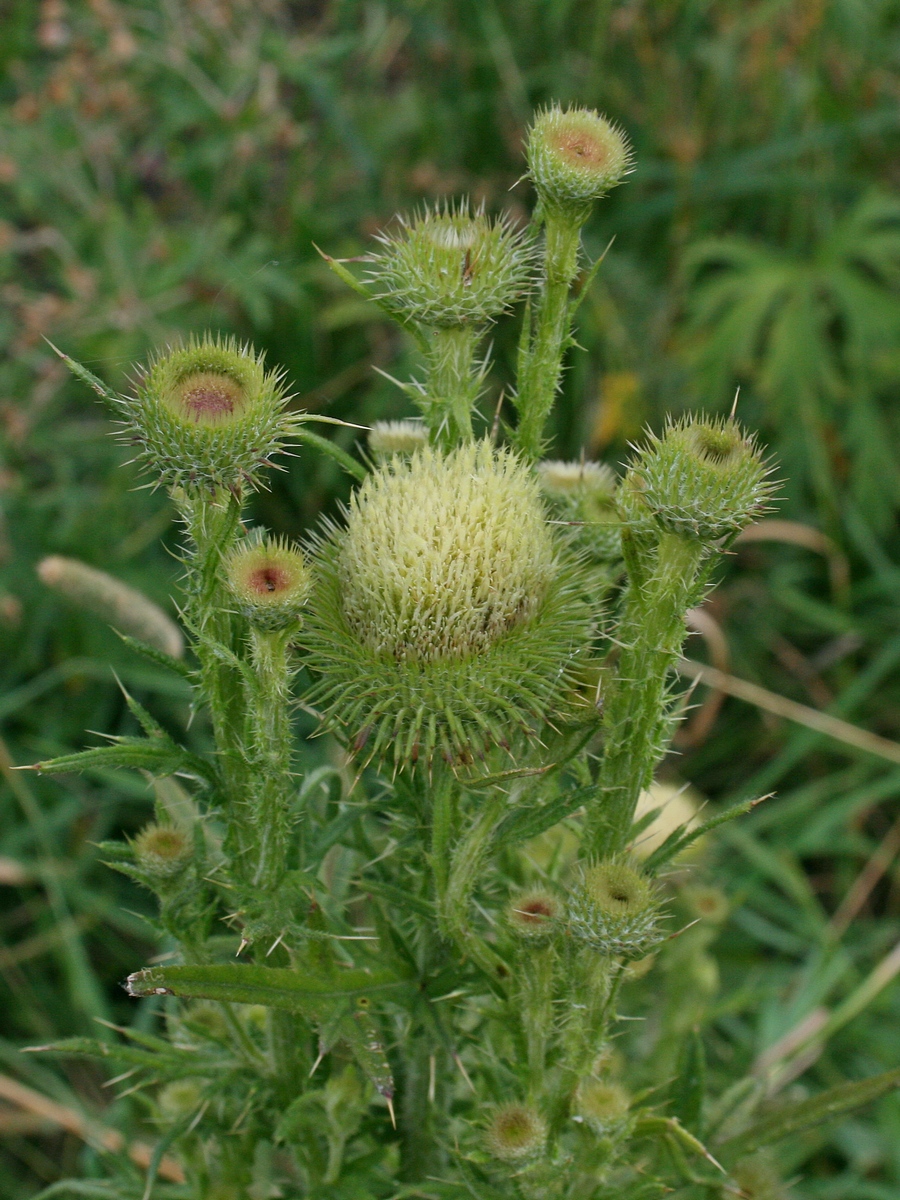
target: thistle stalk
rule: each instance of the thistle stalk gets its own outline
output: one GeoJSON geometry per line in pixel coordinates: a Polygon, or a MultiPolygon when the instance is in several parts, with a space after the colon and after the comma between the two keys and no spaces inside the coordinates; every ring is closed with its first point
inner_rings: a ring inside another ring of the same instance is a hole
{"type": "Polygon", "coordinates": [[[434,329],[431,334],[428,358],[428,375],[426,385],[428,415],[432,442],[448,449],[461,442],[471,441],[473,437],[472,413],[481,382],[481,374],[476,365],[475,356],[481,330],[464,324],[434,329]]]}

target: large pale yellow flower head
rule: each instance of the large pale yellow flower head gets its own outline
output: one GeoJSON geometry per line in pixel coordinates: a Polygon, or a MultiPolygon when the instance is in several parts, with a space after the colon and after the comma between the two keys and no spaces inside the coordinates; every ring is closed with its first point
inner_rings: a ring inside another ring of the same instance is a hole
{"type": "Polygon", "coordinates": [[[353,499],[347,530],[338,559],[345,615],[362,643],[375,652],[418,661],[457,657],[483,651],[510,629],[532,617],[544,599],[556,568],[554,547],[532,473],[509,451],[495,452],[487,441],[465,444],[446,457],[426,447],[408,463],[395,462],[370,477],[353,499]]]}

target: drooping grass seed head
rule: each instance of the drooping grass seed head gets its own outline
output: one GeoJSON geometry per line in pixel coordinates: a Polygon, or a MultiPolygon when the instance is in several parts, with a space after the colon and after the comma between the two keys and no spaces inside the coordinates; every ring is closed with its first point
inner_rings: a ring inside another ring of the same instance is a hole
{"type": "Polygon", "coordinates": [[[483,326],[508,309],[528,288],[534,272],[533,252],[527,238],[504,218],[490,219],[481,210],[471,213],[466,203],[456,208],[426,209],[409,220],[402,219],[398,234],[381,236],[382,252],[375,256],[369,276],[382,303],[402,319],[432,328],[466,325],[483,326]]]}
{"type": "Polygon", "coordinates": [[[518,937],[533,944],[547,943],[559,930],[564,916],[563,906],[558,897],[543,888],[521,893],[511,899],[506,911],[506,919],[508,927],[518,937]]]}
{"type": "Polygon", "coordinates": [[[312,583],[311,573],[302,552],[282,539],[252,536],[233,549],[225,560],[224,571],[226,582],[242,613],[253,624],[262,629],[276,630],[285,628],[299,620],[302,608],[308,598],[312,583]]]}
{"type": "Polygon", "coordinates": [[[648,512],[663,529],[708,543],[733,535],[765,511],[775,489],[768,468],[754,439],[746,435],[733,419],[689,417],[670,423],[661,437],[651,434],[636,456],[627,475],[624,493],[628,518],[648,512]]]}
{"type": "Polygon", "coordinates": [[[572,1108],[573,1116],[588,1125],[601,1136],[616,1132],[626,1120],[630,1105],[630,1098],[625,1089],[615,1082],[601,1080],[591,1077],[581,1081],[573,1098],[572,1108]]]}
{"type": "Polygon", "coordinates": [[[264,370],[262,357],[233,340],[206,338],[165,353],[150,363],[133,396],[120,401],[127,422],[125,437],[140,446],[139,456],[168,486],[200,486],[236,490],[255,486],[271,455],[282,449],[292,426],[278,374],[264,370]]]}
{"type": "Polygon", "coordinates": [[[373,456],[379,461],[391,458],[395,455],[409,456],[428,444],[429,436],[427,427],[418,420],[374,422],[368,434],[368,445],[373,456]]]}
{"type": "Polygon", "coordinates": [[[609,860],[585,868],[571,895],[569,905],[570,928],[574,937],[586,942],[605,955],[630,959],[641,958],[663,938],[659,928],[660,911],[658,899],[650,882],[627,862],[609,860]]]}
{"type": "Polygon", "coordinates": [[[375,758],[389,752],[398,765],[439,754],[451,761],[469,761],[491,745],[505,745],[516,730],[559,714],[566,695],[571,664],[587,644],[590,618],[577,596],[572,570],[560,561],[534,477],[514,453],[484,442],[464,444],[446,454],[427,447],[406,461],[394,456],[369,477],[351,501],[346,530],[334,530],[320,548],[318,577],[305,636],[312,668],[323,676],[313,702],[347,732],[355,749],[375,758]]]}
{"type": "Polygon", "coordinates": [[[521,1104],[510,1104],[497,1109],[494,1113],[486,1131],[485,1139],[488,1150],[497,1159],[511,1163],[524,1164],[538,1157],[545,1147],[548,1131],[546,1122],[534,1106],[521,1104]]]}
{"type": "Polygon", "coordinates": [[[529,176],[534,183],[541,206],[546,212],[557,212],[581,223],[586,220],[593,203],[622,181],[632,168],[632,153],[624,133],[596,111],[582,108],[566,109],[553,105],[538,114],[527,136],[526,149],[529,176]]]}
{"type": "Polygon", "coordinates": [[[184,831],[174,826],[151,824],[140,831],[131,845],[137,864],[148,879],[162,881],[174,879],[182,873],[191,859],[192,847],[190,840],[184,831]]]}

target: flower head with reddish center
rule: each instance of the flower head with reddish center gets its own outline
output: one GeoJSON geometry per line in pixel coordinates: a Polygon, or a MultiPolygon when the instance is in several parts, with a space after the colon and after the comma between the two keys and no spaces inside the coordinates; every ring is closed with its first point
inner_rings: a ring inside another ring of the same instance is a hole
{"type": "Polygon", "coordinates": [[[297,622],[310,590],[311,576],[302,552],[284,541],[252,537],[238,545],[225,562],[225,577],[230,591],[238,602],[241,611],[252,623],[267,629],[280,629],[297,622]]]}
{"type": "Polygon", "coordinates": [[[541,203],[547,209],[565,212],[582,222],[587,218],[591,204],[619,183],[631,169],[632,159],[631,150],[623,132],[595,111],[586,109],[564,109],[555,105],[538,114],[528,134],[526,151],[530,176],[534,183],[541,203]]]}

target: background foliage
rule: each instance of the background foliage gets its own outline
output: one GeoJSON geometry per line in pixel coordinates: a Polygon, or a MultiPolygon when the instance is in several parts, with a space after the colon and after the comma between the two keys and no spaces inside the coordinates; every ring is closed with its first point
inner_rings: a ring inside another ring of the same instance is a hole
{"type": "MultiPolygon", "coordinates": [[[[735,674],[900,739],[900,643],[896,519],[900,498],[900,431],[894,397],[900,378],[900,182],[897,178],[900,6],[893,0],[321,0],[43,0],[7,0],[0,23],[0,429],[3,435],[0,702],[5,783],[0,794],[0,1071],[74,1111],[101,1119],[110,1097],[87,1066],[42,1066],[17,1047],[96,1029],[94,1018],[153,1025],[152,1004],[129,1002],[117,983],[159,950],[141,917],[148,898],[98,863],[94,843],[148,819],[152,792],[116,773],[35,781],[7,768],[84,745],[84,729],[131,733],[131,719],[108,666],[163,722],[183,719],[186,696],[95,622],[50,594],[33,570],[46,553],[68,554],[112,572],[171,608],[177,532],[162,494],[136,488],[101,410],[67,378],[46,337],[120,387],[132,362],[160,343],[211,327],[251,339],[287,370],[297,404],[360,423],[407,413],[405,396],[373,368],[402,376],[410,349],[376,312],[347,294],[314,251],[354,256],[397,210],[469,191],[489,207],[522,212],[521,133],[534,107],[552,98],[596,106],[622,123],[635,144],[638,170],[601,208],[585,237],[593,253],[617,239],[581,311],[579,342],[556,419],[556,452],[621,460],[627,440],[666,409],[726,409],[740,384],[739,414],[776,452],[785,481],[780,515],[827,534],[814,554],[794,527],[789,544],[752,544],[736,553],[709,609],[725,629],[735,674]]],[[[773,789],[778,794],[707,850],[707,872],[727,889],[733,909],[688,1019],[702,1025],[712,1068],[725,1080],[818,1010],[838,1008],[900,937],[900,877],[891,865],[900,776],[897,768],[727,700],[710,736],[690,738],[666,769],[719,804],[773,789]],[[831,918],[885,837],[888,867],[846,933],[831,918]]],[[[784,1163],[802,1197],[893,1198],[900,1182],[900,1100],[894,1095],[862,1115],[790,1144],[784,1163]]],[[[0,1198],[18,1198],[91,1165],[83,1140],[10,1104],[0,1107],[0,1198]]],[[[837,1032],[791,1087],[813,1089],[896,1066],[900,1049],[900,989],[888,987],[837,1032]]],[[[302,450],[257,506],[274,529],[301,534],[348,489],[333,462],[302,450]]],[[[487,412],[498,401],[515,341],[515,323],[497,329],[487,412]]]]}

